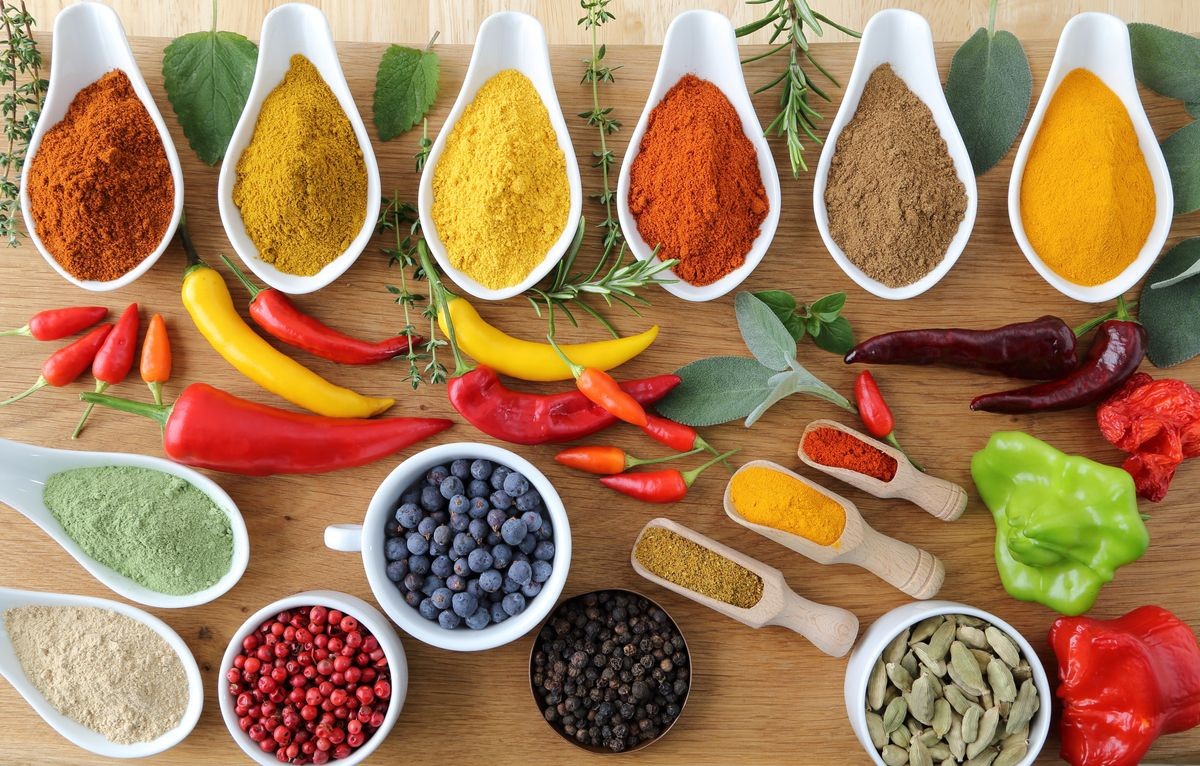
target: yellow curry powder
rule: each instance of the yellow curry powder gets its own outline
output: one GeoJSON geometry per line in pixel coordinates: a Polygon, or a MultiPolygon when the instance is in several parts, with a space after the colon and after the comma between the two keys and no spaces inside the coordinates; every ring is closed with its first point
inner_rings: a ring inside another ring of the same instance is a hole
{"type": "Polygon", "coordinates": [[[285,273],[305,276],[314,275],[344,252],[363,227],[367,205],[367,175],[361,149],[350,122],[331,89],[308,58],[295,54],[283,80],[264,100],[251,141],[238,161],[233,201],[239,208],[247,233],[258,249],[260,258],[285,273]]]}
{"type": "Polygon", "coordinates": [[[570,201],[565,159],[545,106],[529,78],[515,70],[504,70],[485,82],[448,137],[443,151],[434,169],[432,215],[451,264],[489,289],[500,289],[518,284],[538,266],[566,227],[570,201]]]}
{"type": "Polygon", "coordinates": [[[1119,97],[1089,70],[1076,69],[1067,74],[1055,92],[1031,148],[1021,183],[1021,216],[1026,235],[1040,258],[1054,271],[1071,282],[1086,286],[1098,285],[1114,278],[1136,259],[1148,237],[1155,217],[1156,199],[1152,179],[1127,110],[1119,97]]]}
{"type": "Polygon", "coordinates": [[[757,574],[735,562],[669,529],[655,526],[646,529],[637,542],[634,554],[639,563],[652,573],[686,589],[740,608],[750,609],[761,600],[765,584],[757,574]]]}
{"type": "Polygon", "coordinates": [[[731,482],[731,500],[737,513],[748,521],[795,534],[820,545],[830,546],[841,537],[845,524],[845,510],[839,503],[791,476],[769,468],[753,467],[742,470],[735,474],[731,482]]]}

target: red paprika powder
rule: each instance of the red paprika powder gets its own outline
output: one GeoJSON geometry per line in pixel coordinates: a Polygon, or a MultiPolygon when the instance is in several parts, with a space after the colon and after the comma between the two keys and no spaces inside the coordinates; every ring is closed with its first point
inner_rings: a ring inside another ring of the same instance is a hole
{"type": "Polygon", "coordinates": [[[658,258],[679,260],[674,273],[688,283],[699,286],[711,284],[743,264],[769,208],[754,146],[744,134],[739,114],[717,85],[689,74],[680,79],[652,111],[639,150],[630,169],[629,206],[643,240],[651,247],[659,246],[658,258]]]}
{"type": "Polygon", "coordinates": [[[897,463],[895,459],[873,446],[862,441],[851,434],[832,428],[816,428],[807,433],[802,444],[803,451],[810,459],[822,465],[847,469],[872,477],[886,483],[893,479],[897,470],[897,463]]]}

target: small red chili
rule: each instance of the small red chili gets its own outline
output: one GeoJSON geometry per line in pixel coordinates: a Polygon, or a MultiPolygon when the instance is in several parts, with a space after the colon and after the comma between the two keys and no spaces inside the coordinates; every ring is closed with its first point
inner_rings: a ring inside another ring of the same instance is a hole
{"type": "Polygon", "coordinates": [[[694,448],[689,451],[653,459],[642,459],[629,455],[618,447],[602,446],[577,446],[560,451],[555,457],[555,461],[568,467],[595,474],[619,474],[634,467],[660,463],[672,460],[699,452],[702,448],[694,448]]]}
{"type": "Polygon", "coordinates": [[[655,440],[680,452],[702,449],[715,453],[716,451],[702,438],[698,434],[694,428],[647,412],[647,424],[642,427],[643,432],[655,440]]]}
{"type": "Polygon", "coordinates": [[[32,317],[27,324],[19,328],[0,330],[0,336],[26,336],[42,341],[56,340],[73,335],[102,321],[108,314],[108,308],[97,306],[81,306],[46,310],[39,312],[32,317]]]}
{"type": "Polygon", "coordinates": [[[21,393],[0,402],[1,407],[20,400],[48,385],[62,387],[73,382],[88,369],[113,326],[106,323],[95,328],[81,338],[51,354],[43,364],[41,374],[33,386],[21,393]]]}
{"type": "Polygon", "coordinates": [[[699,467],[687,472],[681,472],[676,469],[665,469],[648,472],[612,475],[601,478],[600,482],[610,488],[627,495],[646,502],[659,503],[671,503],[683,499],[699,475],[708,468],[734,454],[738,450],[733,450],[716,457],[699,467]]]}
{"type": "Polygon", "coordinates": [[[877,438],[885,438],[894,431],[894,418],[880,391],[876,382],[869,370],[863,370],[856,378],[854,389],[855,397],[861,419],[867,430],[871,435],[877,438]]]}
{"type": "Polygon", "coordinates": [[[556,344],[552,336],[548,335],[548,340],[558,355],[570,369],[580,392],[592,402],[619,419],[639,427],[644,427],[648,423],[647,415],[642,405],[629,394],[625,392],[613,378],[604,371],[576,364],[569,359],[556,344]]]}

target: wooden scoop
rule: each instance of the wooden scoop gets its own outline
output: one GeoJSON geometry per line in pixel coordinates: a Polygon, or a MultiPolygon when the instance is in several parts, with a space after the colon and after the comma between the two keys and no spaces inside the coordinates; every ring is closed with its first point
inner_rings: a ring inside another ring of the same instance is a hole
{"type": "Polygon", "coordinates": [[[953,521],[961,516],[967,505],[967,492],[959,485],[917,470],[900,450],[832,420],[815,420],[806,427],[798,448],[798,455],[805,464],[879,498],[899,498],[910,501],[937,518],[946,521],[953,521]],[[896,460],[897,466],[896,474],[889,483],[872,477],[849,469],[827,466],[813,460],[803,451],[804,438],[812,431],[820,428],[829,428],[842,431],[872,446],[896,460]]]}
{"type": "Polygon", "coordinates": [[[862,567],[916,599],[928,599],[936,595],[944,580],[943,564],[930,553],[877,532],[866,523],[853,503],[775,463],[757,460],[742,465],[734,476],[750,468],[764,468],[774,470],[790,476],[839,503],[845,510],[845,525],[840,538],[830,545],[819,545],[806,538],[771,527],[752,523],[738,513],[731,499],[732,479],[726,489],[724,503],[726,513],[733,521],[799,553],[821,564],[847,563],[862,567]]]}
{"type": "Polygon", "coordinates": [[[822,652],[835,657],[844,656],[852,646],[858,633],[858,620],[850,611],[816,603],[797,595],[786,583],[780,571],[669,519],[657,518],[647,523],[640,533],[631,553],[631,563],[635,571],[644,578],[753,628],[775,625],[787,628],[804,636],[822,652]],[[635,553],[642,536],[652,527],[660,527],[678,534],[755,573],[763,581],[763,597],[752,608],[741,608],[682,587],[649,571],[637,559],[635,553]]]}

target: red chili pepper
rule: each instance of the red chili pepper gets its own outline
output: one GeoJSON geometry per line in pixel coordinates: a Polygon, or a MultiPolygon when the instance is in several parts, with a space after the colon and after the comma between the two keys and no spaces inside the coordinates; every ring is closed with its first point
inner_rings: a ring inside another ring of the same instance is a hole
{"type": "Polygon", "coordinates": [[[151,390],[156,405],[162,405],[162,384],[169,380],[172,367],[172,356],[169,338],[164,320],[160,314],[154,314],[150,321],[142,346],[139,367],[141,377],[151,390]]]}
{"type": "Polygon", "coordinates": [[[653,459],[641,459],[630,455],[618,447],[602,446],[580,446],[569,448],[558,453],[555,457],[555,461],[566,466],[594,474],[619,474],[633,467],[662,463],[699,452],[701,448],[653,459]]]}
{"type": "Polygon", "coordinates": [[[164,450],[170,459],[192,466],[251,476],[319,473],[367,464],[400,451],[418,441],[451,427],[452,421],[446,419],[412,418],[353,419],[325,417],[288,411],[244,400],[205,384],[189,384],[172,406],[160,406],[89,392],[81,395],[82,400],[153,418],[162,425],[164,450]]]}
{"type": "Polygon", "coordinates": [[[891,411],[881,393],[875,380],[869,370],[863,370],[856,378],[854,389],[855,398],[861,419],[870,434],[877,438],[885,438],[894,432],[894,418],[891,411]]]}
{"type": "MultiPolygon", "coordinates": [[[[495,438],[516,444],[531,445],[572,441],[588,437],[615,423],[617,419],[604,409],[592,403],[579,390],[550,395],[536,395],[506,389],[494,370],[482,366],[447,381],[447,393],[452,406],[469,422],[481,431],[495,438]]],[[[681,380],[675,375],[660,375],[655,377],[621,383],[621,389],[643,404],[651,404],[665,397],[681,380]]]]}
{"type": "Polygon", "coordinates": [[[621,493],[646,502],[665,504],[675,502],[684,498],[690,487],[701,473],[716,463],[726,459],[739,450],[733,450],[716,457],[699,467],[685,473],[673,468],[647,472],[622,474],[606,476],[599,480],[602,484],[621,493]]]}
{"type": "Polygon", "coordinates": [[[576,381],[577,388],[591,401],[604,409],[619,419],[641,428],[647,424],[647,414],[639,402],[621,389],[618,383],[604,371],[576,364],[567,358],[555,342],[552,336],[548,334],[547,339],[558,355],[570,369],[576,381]]]}
{"type": "Polygon", "coordinates": [[[24,327],[0,331],[0,336],[8,336],[23,335],[43,341],[55,340],[70,336],[95,325],[107,316],[108,308],[96,306],[81,306],[46,310],[36,313],[24,327]]]}
{"type": "Polygon", "coordinates": [[[692,427],[646,412],[647,424],[642,427],[642,431],[655,440],[680,452],[701,449],[716,452],[692,427]]]}
{"type": "MultiPolygon", "coordinates": [[[[343,364],[356,365],[374,364],[406,354],[411,346],[407,336],[397,336],[377,342],[365,341],[340,332],[301,311],[287,295],[273,288],[261,288],[256,285],[223,254],[222,259],[251,295],[250,317],[263,329],[278,340],[323,358],[343,364]]],[[[412,343],[421,344],[424,338],[414,335],[412,343]]]]}
{"type": "Polygon", "coordinates": [[[58,387],[65,386],[73,382],[88,369],[112,328],[112,324],[106,323],[95,328],[81,338],[55,352],[43,363],[41,374],[33,386],[21,393],[0,402],[1,407],[24,398],[47,385],[58,387]]]}
{"type": "MultiPolygon", "coordinates": [[[[112,331],[105,340],[92,363],[92,373],[96,380],[95,393],[103,393],[109,386],[121,383],[132,369],[139,326],[138,303],[132,303],[123,312],[112,331]]],[[[78,438],[95,405],[89,403],[70,438],[78,438]]]]}

